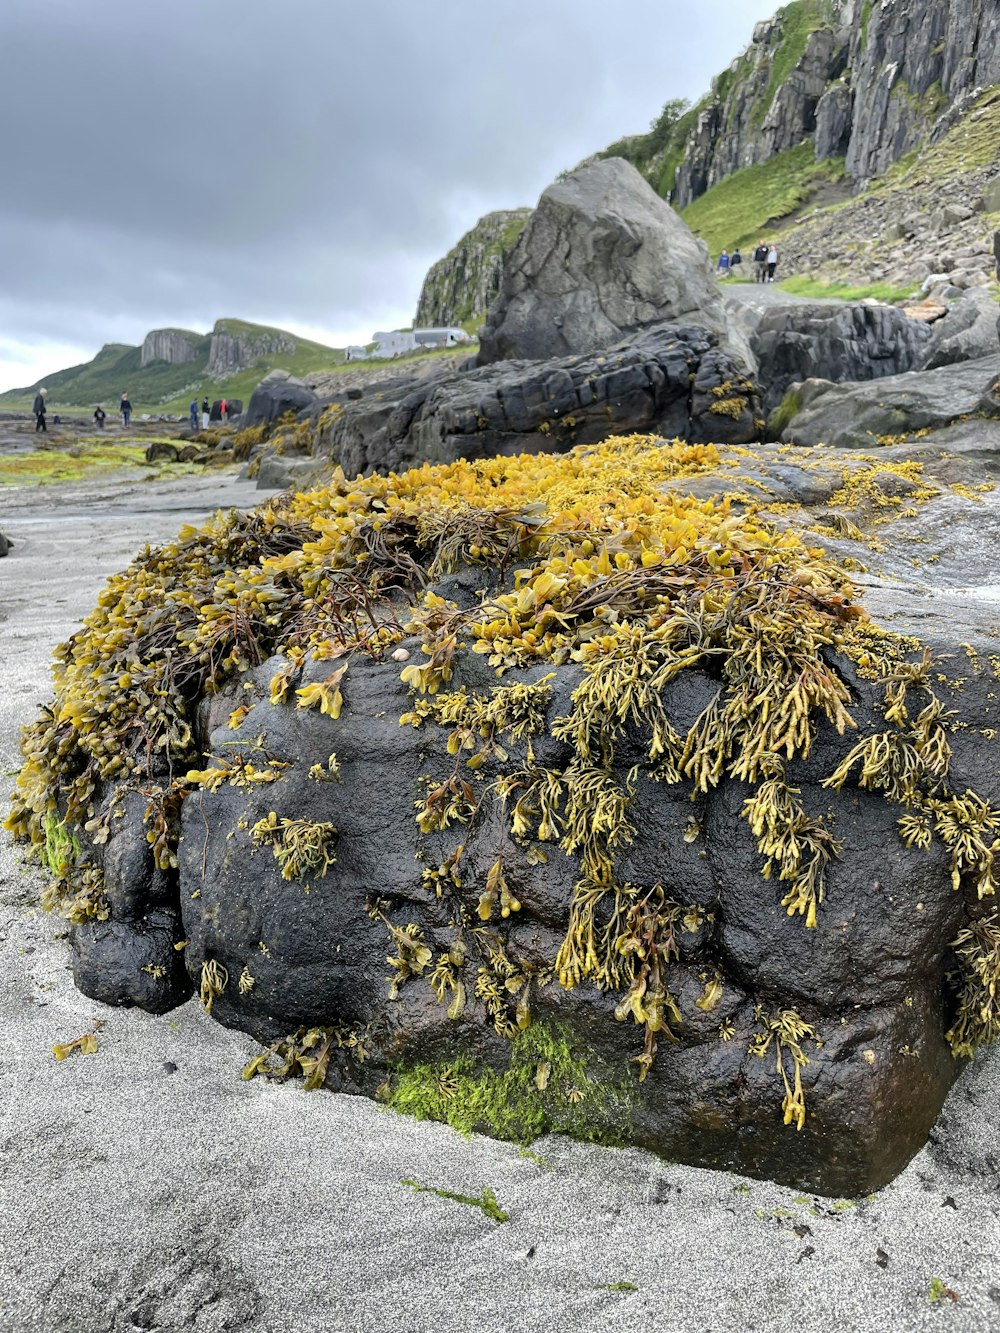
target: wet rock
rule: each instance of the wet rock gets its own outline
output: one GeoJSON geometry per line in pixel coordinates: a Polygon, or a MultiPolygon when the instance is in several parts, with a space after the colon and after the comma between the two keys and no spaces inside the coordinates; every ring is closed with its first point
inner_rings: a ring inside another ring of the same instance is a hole
{"type": "Polygon", "coordinates": [[[1000,409],[991,401],[990,390],[1000,372],[1000,355],[927,371],[916,371],[866,384],[834,384],[816,379],[797,386],[799,409],[780,436],[785,443],[814,444],[824,443],[847,448],[869,448],[882,437],[911,435],[920,430],[939,430],[977,412],[992,418],[1000,415],[1000,409]]]}
{"type": "Polygon", "coordinates": [[[307,411],[317,403],[317,395],[303,383],[284,371],[273,371],[259,384],[252,394],[241,423],[245,428],[273,422],[290,412],[295,415],[307,411]]]}
{"type": "Polygon", "coordinates": [[[503,362],[429,382],[405,382],[374,397],[345,405],[343,412],[318,427],[313,451],[349,473],[396,470],[426,461],[440,462],[522,452],[559,452],[574,445],[596,442],[612,434],[651,431],[688,440],[748,443],[760,437],[762,415],[754,383],[708,330],[690,325],[659,324],[626,339],[601,353],[538,362],[503,362]]]}

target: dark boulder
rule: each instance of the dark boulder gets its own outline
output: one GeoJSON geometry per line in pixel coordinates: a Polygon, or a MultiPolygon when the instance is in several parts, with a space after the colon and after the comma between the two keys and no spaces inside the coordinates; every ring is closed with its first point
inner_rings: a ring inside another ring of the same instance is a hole
{"type": "Polygon", "coordinates": [[[997,351],[998,339],[997,326],[999,309],[991,291],[985,288],[972,288],[950,306],[945,317],[932,325],[932,335],[920,368],[932,369],[991,356],[997,351]]]}
{"type": "Polygon", "coordinates": [[[736,359],[719,347],[715,335],[700,327],[660,323],[635,334],[603,352],[542,362],[503,362],[429,382],[407,382],[356,403],[350,403],[318,428],[313,451],[343,468],[348,475],[405,468],[426,461],[434,463],[523,452],[556,452],[616,435],[646,430],[690,441],[748,443],[760,438],[762,415],[755,387],[736,359]]]}
{"type": "Polygon", "coordinates": [[[8,554],[10,548],[13,544],[12,540],[5,535],[4,533],[0,532],[0,559],[8,554]]]}
{"type": "MultiPolygon", "coordinates": [[[[271,1048],[249,1067],[382,1099],[401,1109],[524,1140],[551,1129],[836,1195],[863,1194],[888,1182],[924,1143],[963,1059],[1000,1032],[992,991],[1000,942],[995,846],[1000,829],[994,618],[983,560],[1000,529],[989,463],[974,457],[886,449],[877,462],[837,452],[695,448],[647,437],[585,447],[564,458],[529,457],[331,483],[323,491],[217,517],[202,534],[139,558],[65,651],[57,698],[26,736],[28,759],[9,825],[71,866],[46,893],[71,916],[76,984],[91,997],[161,1012],[196,988],[208,1012],[271,1048]],[[877,538],[881,576],[867,580],[880,623],[866,623],[843,569],[815,549],[817,526],[832,550],[854,558],[877,538]],[[942,537],[915,584],[913,524],[942,537]],[[80,844],[52,829],[52,805],[66,810],[80,844]],[[734,486],[755,496],[753,512],[731,511],[734,486]]],[[[693,396],[720,399],[709,345],[694,373],[693,396]]]]}
{"type": "Polygon", "coordinates": [[[971,415],[1000,416],[1000,403],[993,388],[1000,373],[1000,355],[937,369],[904,374],[870,383],[832,383],[822,380],[808,381],[791,389],[779,411],[782,416],[780,437],[784,442],[810,445],[823,443],[848,448],[869,448],[887,437],[906,437],[925,430],[940,430],[971,415]]]}
{"type": "Polygon", "coordinates": [[[274,422],[289,413],[296,415],[307,412],[315,406],[318,400],[316,394],[304,384],[283,372],[272,372],[254,390],[240,424],[244,427],[251,427],[274,422]]]}
{"type": "Polygon", "coordinates": [[[778,405],[792,384],[810,379],[822,379],[839,383],[872,381],[921,367],[931,338],[930,330],[895,307],[862,303],[856,304],[792,302],[765,309],[750,336],[750,346],[758,364],[758,378],[768,412],[778,405]]]}

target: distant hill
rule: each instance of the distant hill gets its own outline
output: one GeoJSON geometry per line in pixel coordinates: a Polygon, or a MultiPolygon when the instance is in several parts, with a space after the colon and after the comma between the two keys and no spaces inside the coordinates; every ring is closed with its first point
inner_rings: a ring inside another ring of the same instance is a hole
{"type": "Polygon", "coordinates": [[[210,334],[177,329],[151,330],[140,346],[107,343],[90,362],[50,374],[36,384],[0,393],[0,409],[28,408],[39,386],[46,387],[50,408],[91,408],[100,403],[112,411],[126,389],[137,413],[185,412],[192,397],[249,399],[251,391],[270,370],[281,368],[298,375],[330,370],[344,362],[343,350],[330,348],[282,330],[234,319],[219,319],[210,334]]]}

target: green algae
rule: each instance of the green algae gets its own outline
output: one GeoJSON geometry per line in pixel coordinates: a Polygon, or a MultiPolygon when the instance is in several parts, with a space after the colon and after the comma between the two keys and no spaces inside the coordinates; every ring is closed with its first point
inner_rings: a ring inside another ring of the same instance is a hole
{"type": "Polygon", "coordinates": [[[445,1122],[462,1134],[478,1131],[525,1145],[546,1133],[561,1133],[580,1140],[618,1146],[627,1141],[631,1105],[636,1094],[628,1084],[606,1082],[591,1075],[583,1059],[575,1054],[566,1030],[538,1021],[512,1039],[509,1067],[501,1073],[464,1056],[447,1063],[415,1065],[397,1072],[386,1101],[393,1109],[416,1118],[445,1122]]]}

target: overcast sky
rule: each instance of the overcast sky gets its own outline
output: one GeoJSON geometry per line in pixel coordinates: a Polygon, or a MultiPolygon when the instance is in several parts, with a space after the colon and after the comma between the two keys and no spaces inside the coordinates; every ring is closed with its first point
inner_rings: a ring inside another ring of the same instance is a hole
{"type": "Polygon", "coordinates": [[[367,340],[376,328],[404,326],[412,319],[424,274],[485,211],[532,204],[559,172],[626,133],[643,131],[670,97],[696,98],[749,41],[754,24],[774,11],[776,0],[286,0],[0,0],[0,390],[33,383],[42,375],[93,356],[105,342],[138,343],[151,328],[173,326],[206,331],[222,315],[277,325],[334,345],[367,340]]]}

